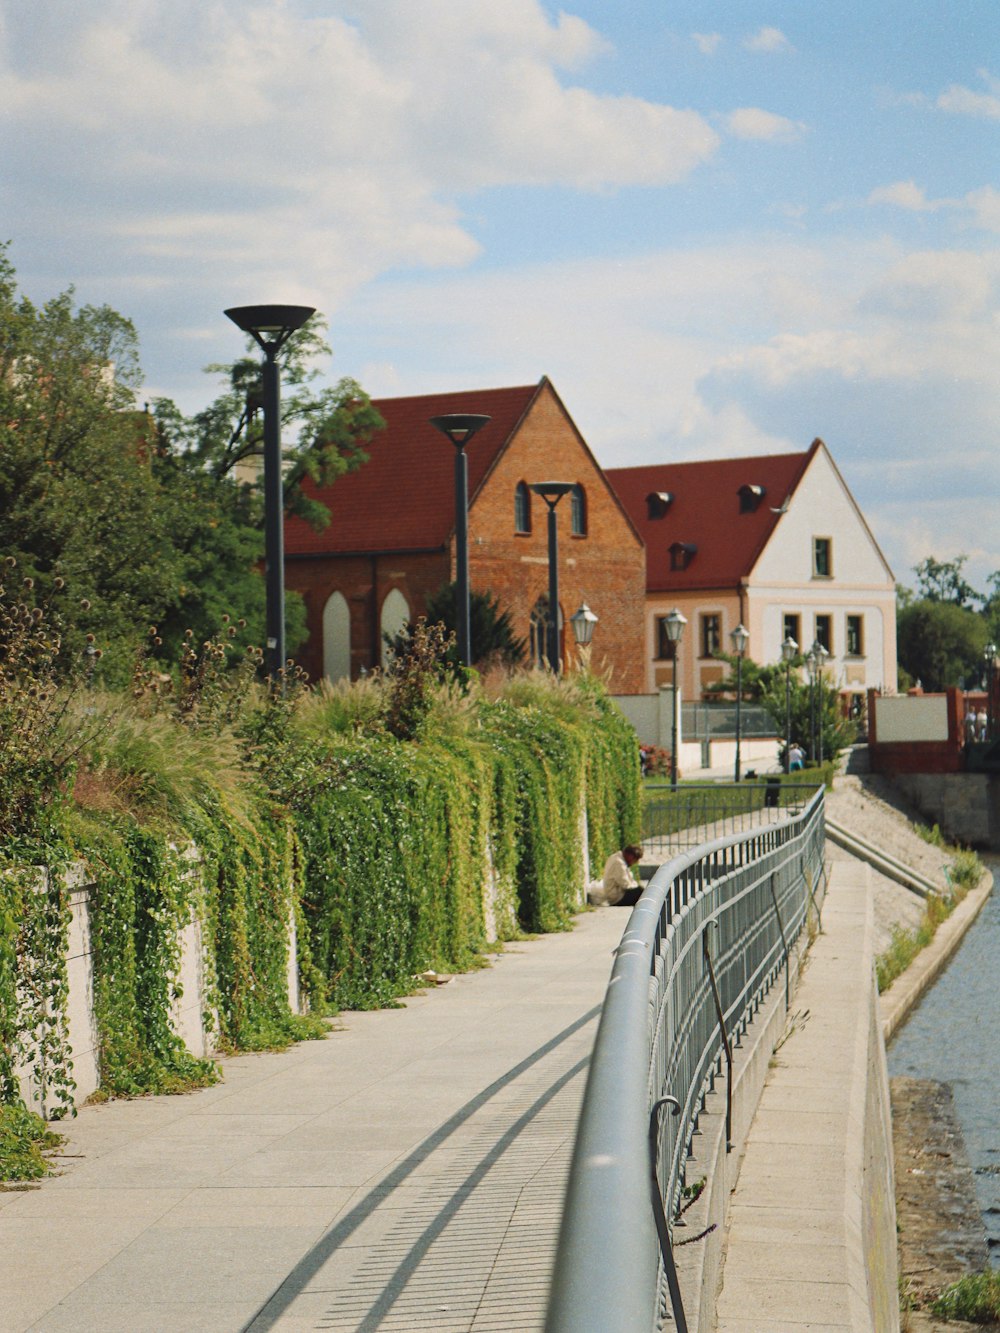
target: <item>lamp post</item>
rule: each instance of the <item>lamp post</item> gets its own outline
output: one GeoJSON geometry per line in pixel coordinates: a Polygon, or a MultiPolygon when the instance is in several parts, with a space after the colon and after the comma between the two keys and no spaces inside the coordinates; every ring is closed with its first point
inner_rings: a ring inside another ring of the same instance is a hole
{"type": "Polygon", "coordinates": [[[785,760],[784,767],[786,774],[790,772],[791,724],[791,701],[790,678],[791,664],[798,652],[798,644],[789,634],[781,646],[781,656],[785,665],[786,687],[786,697],[785,760]]]}
{"type": "Polygon", "coordinates": [[[569,618],[577,646],[582,668],[586,669],[589,664],[589,653],[594,631],[599,619],[584,600],[579,609],[569,618]]]}
{"type": "Polygon", "coordinates": [[[809,679],[809,707],[810,731],[809,756],[811,765],[816,762],[816,710],[815,699],[816,675],[818,664],[817,646],[815,642],[806,656],[806,661],[809,679]]]}
{"type": "Polygon", "coordinates": [[[674,645],[673,664],[672,715],[671,776],[671,787],[676,790],[678,769],[677,756],[679,702],[678,685],[678,668],[680,649],[684,628],[687,623],[686,617],[675,607],[664,620],[668,640],[674,645]]]}
{"type": "Polygon", "coordinates": [[[466,414],[448,414],[431,418],[430,423],[448,438],[456,448],[454,472],[456,552],[456,600],[455,605],[457,637],[460,660],[466,668],[472,665],[468,531],[468,464],[465,447],[474,435],[492,419],[488,415],[466,414]]]}
{"type": "Polygon", "coordinates": [[[555,510],[560,499],[574,488],[572,483],[556,482],[531,483],[530,489],[544,500],[548,509],[549,614],[548,633],[548,656],[550,668],[555,675],[559,675],[559,619],[558,542],[555,510]]]}
{"type": "Polygon", "coordinates": [[[824,663],[829,655],[828,651],[818,640],[814,640],[807,657],[810,680],[810,760],[814,763],[823,761],[822,725],[822,674],[824,663]]]}
{"type": "Polygon", "coordinates": [[[280,428],[280,374],[276,356],[287,341],[315,312],[311,307],[272,304],[230,308],[224,312],[241,330],[251,336],[264,353],[262,376],[264,431],[265,565],[266,616],[266,641],[265,670],[271,680],[277,680],[285,665],[283,515],[284,504],[280,428]]]}
{"type": "Polygon", "coordinates": [[[994,685],[997,651],[997,645],[991,641],[984,649],[984,656],[986,667],[987,717],[987,735],[985,739],[993,740],[995,719],[994,714],[994,685]]]}
{"type": "Polygon", "coordinates": [[[742,692],[742,663],[750,635],[741,622],[731,632],[730,636],[737,663],[736,716],[736,740],[734,774],[734,779],[737,784],[740,780],[741,756],[741,714],[742,692]]]}

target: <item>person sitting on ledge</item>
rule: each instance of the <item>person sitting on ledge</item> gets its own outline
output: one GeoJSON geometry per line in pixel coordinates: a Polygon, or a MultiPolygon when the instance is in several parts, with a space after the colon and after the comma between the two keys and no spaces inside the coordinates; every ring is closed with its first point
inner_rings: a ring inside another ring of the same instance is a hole
{"type": "Polygon", "coordinates": [[[603,905],[634,906],[643,892],[643,887],[634,877],[631,868],[641,860],[643,848],[638,845],[629,845],[609,856],[605,864],[602,880],[588,885],[587,898],[592,905],[603,905]]]}

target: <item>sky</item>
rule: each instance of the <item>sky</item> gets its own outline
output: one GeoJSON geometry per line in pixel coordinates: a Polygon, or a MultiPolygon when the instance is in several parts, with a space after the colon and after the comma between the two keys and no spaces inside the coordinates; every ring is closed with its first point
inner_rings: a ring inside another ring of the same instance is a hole
{"type": "Polygon", "coordinates": [[[137,325],[149,399],[166,395],[191,412],[215,396],[204,366],[238,356],[242,338],[221,312],[232,305],[281,300],[318,307],[328,321],[333,358],[321,368],[325,382],[351,375],[374,397],[431,392],[474,390],[550,379],[603,467],[800,450],[823,437],[900,582],[912,585],[917,561],[968,556],[966,574],[977,588],[1000,566],[1000,11],[995,0],[842,0],[831,6],[796,0],[567,0],[567,7],[518,0],[0,0],[0,226],[23,292],[38,302],[74,285],[80,303],[111,304],[137,325]]]}

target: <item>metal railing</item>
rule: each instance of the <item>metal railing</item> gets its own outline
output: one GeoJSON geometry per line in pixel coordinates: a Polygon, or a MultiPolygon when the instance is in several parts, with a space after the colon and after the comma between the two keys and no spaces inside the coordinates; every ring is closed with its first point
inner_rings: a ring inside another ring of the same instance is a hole
{"type": "Polygon", "coordinates": [[[683,784],[674,789],[668,784],[646,787],[642,840],[645,851],[661,856],[696,847],[723,837],[751,831],[764,825],[782,823],[802,812],[815,793],[818,783],[789,783],[773,777],[763,781],[734,784],[683,784]]]}
{"type": "MultiPolygon", "coordinates": [[[[735,703],[681,702],[681,725],[683,737],[688,741],[735,737],[737,712],[735,703]]],[[[774,738],[782,732],[768,711],[759,705],[742,704],[740,711],[740,732],[744,739],[774,738]]]]}
{"type": "Polygon", "coordinates": [[[805,925],[811,904],[818,914],[824,833],[823,793],[820,788],[801,811],[779,824],[724,838],[675,857],[658,869],[630,918],[618,949],[595,1043],[569,1179],[546,1325],[547,1333],[634,1333],[659,1328],[670,1309],[676,1330],[686,1329],[669,1237],[682,1192],[689,1147],[708,1094],[718,1077],[726,1076],[727,1107],[731,1106],[731,1052],[783,969],[788,1001],[788,953],[805,925]]]}

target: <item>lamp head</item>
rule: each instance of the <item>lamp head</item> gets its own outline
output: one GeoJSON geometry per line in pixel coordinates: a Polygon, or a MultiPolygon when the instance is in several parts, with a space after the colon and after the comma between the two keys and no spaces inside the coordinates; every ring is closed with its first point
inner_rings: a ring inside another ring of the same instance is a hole
{"type": "Polygon", "coordinates": [[[676,644],[682,640],[684,628],[687,623],[687,618],[675,607],[665,619],[666,634],[669,641],[676,644]]]}
{"type": "Polygon", "coordinates": [[[586,602],[584,601],[576,612],[570,618],[575,640],[578,646],[586,646],[591,643],[594,631],[599,619],[586,602]]]}
{"type": "Polygon", "coordinates": [[[781,645],[781,655],[782,659],[785,663],[789,663],[795,658],[798,653],[798,645],[792,636],[788,635],[781,645]]]}
{"type": "Polygon", "coordinates": [[[736,656],[742,658],[746,650],[750,635],[744,626],[740,623],[731,631],[730,636],[734,652],[736,656]]]}
{"type": "Polygon", "coordinates": [[[574,483],[551,481],[538,483],[530,484],[529,489],[543,498],[550,509],[554,508],[562,497],[573,489],[574,483]]]}
{"type": "Polygon", "coordinates": [[[480,429],[491,420],[491,416],[475,414],[447,414],[430,418],[429,422],[449,439],[456,448],[462,449],[480,429]]]}
{"type": "Polygon", "coordinates": [[[266,304],[228,308],[224,313],[244,332],[252,336],[268,357],[274,356],[290,335],[302,327],[315,312],[315,308],[301,306],[274,304],[266,304]]]}

